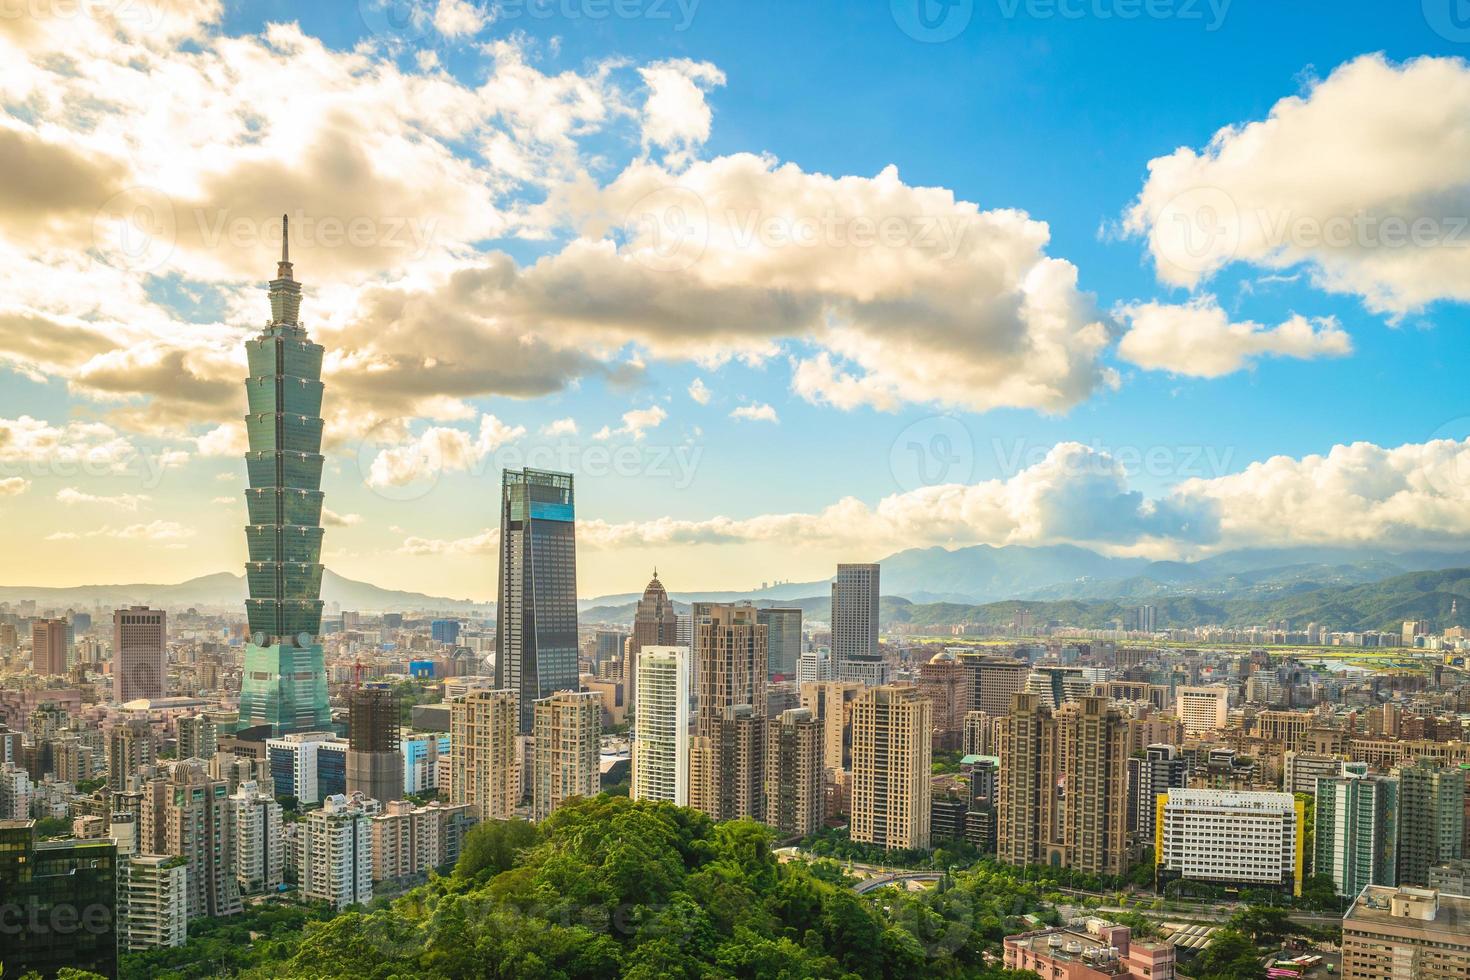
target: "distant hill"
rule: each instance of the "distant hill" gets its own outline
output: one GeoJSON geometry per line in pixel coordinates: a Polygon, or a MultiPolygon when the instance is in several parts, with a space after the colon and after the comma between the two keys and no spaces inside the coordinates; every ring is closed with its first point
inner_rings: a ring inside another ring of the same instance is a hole
{"type": "MultiPolygon", "coordinates": [[[[1151,597],[1161,627],[1188,627],[1204,625],[1249,626],[1285,619],[1298,629],[1313,621],[1335,630],[1397,630],[1404,620],[1427,620],[1441,629],[1451,626],[1470,626],[1470,568],[1454,568],[1405,574],[1370,584],[1277,590],[1275,594],[1233,598],[1209,598],[1187,595],[1151,597]]],[[[923,626],[942,626],[968,622],[1000,626],[1013,621],[1018,610],[1027,609],[1038,622],[1054,621],[1086,628],[1103,628],[1124,617],[1135,607],[1132,602],[1067,600],[1043,601],[1012,600],[983,604],[955,604],[951,603],[884,605],[887,622],[903,622],[923,626]]]]}
{"type": "MultiPolygon", "coordinates": [[[[222,572],[199,577],[175,584],[154,584],[142,583],[54,588],[14,586],[0,587],[0,600],[13,603],[30,599],[45,607],[75,608],[108,607],[142,604],[165,608],[190,608],[243,607],[246,591],[243,575],[222,572]]],[[[471,608],[478,604],[466,599],[459,600],[414,592],[393,590],[345,578],[327,569],[323,572],[322,597],[327,603],[339,603],[343,608],[371,612],[384,611],[435,610],[451,611],[471,608]]]]}
{"type": "MultiPolygon", "coordinates": [[[[945,602],[983,604],[1012,599],[1151,601],[1168,596],[1191,595],[1203,598],[1266,597],[1281,592],[1375,583],[1408,572],[1470,567],[1470,552],[1389,552],[1377,549],[1293,548],[1236,550],[1195,561],[1158,561],[1104,556],[1085,548],[1067,545],[1036,547],[979,545],[951,550],[940,547],[905,550],[880,560],[882,593],[921,603],[945,602]]],[[[830,580],[786,583],[752,591],[681,591],[666,578],[673,599],[680,602],[709,601],[794,602],[829,594],[830,580]]],[[[581,607],[587,614],[598,608],[631,606],[642,593],[629,592],[581,600],[581,607]]]]}

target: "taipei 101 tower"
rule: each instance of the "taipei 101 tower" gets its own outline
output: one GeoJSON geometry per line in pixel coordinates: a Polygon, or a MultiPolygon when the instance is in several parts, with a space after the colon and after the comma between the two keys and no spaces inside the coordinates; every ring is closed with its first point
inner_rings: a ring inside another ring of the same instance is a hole
{"type": "Polygon", "coordinates": [[[274,735],[331,728],[323,649],[318,640],[323,603],[320,598],[323,495],[319,487],[322,468],[322,346],[311,342],[299,320],[302,287],[294,278],[288,250],[287,221],[283,215],[281,256],[276,277],[268,284],[272,318],[259,335],[246,342],[250,376],[246,381],[249,413],[246,417],[248,440],[247,611],[250,634],[244,660],[240,705],[241,727],[268,725],[274,735]]]}

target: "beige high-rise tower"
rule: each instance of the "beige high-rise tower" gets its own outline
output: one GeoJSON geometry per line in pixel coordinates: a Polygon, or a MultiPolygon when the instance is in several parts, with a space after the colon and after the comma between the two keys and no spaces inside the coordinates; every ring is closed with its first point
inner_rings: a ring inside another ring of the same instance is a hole
{"type": "Polygon", "coordinates": [[[477,690],[451,702],[450,801],[456,804],[469,803],[480,820],[510,819],[521,796],[521,774],[517,751],[519,713],[517,692],[513,690],[477,690]]]}
{"type": "Polygon", "coordinates": [[[823,782],[822,724],[810,708],[787,709],[769,724],[766,751],[765,800],[765,822],[787,836],[808,836],[820,830],[825,816],[823,782]]]}
{"type": "Polygon", "coordinates": [[[40,675],[61,675],[66,673],[68,668],[68,623],[62,619],[38,619],[32,624],[33,670],[40,675]]]}
{"type": "Polygon", "coordinates": [[[143,796],[143,821],[156,852],[184,857],[188,862],[186,906],[188,918],[225,916],[240,913],[242,906],[235,870],[235,810],[229,799],[226,781],[214,779],[197,759],[169,763],[165,775],[150,782],[143,796]]]}
{"type": "Polygon", "coordinates": [[[875,843],[891,849],[928,848],[930,835],[932,704],[914,687],[885,685],[866,690],[853,702],[851,838],[855,841],[875,843]]]}
{"type": "Polygon", "coordinates": [[[1056,712],[1058,778],[1050,782],[1061,787],[1057,842],[1051,851],[1064,867],[1101,875],[1116,875],[1124,873],[1127,811],[1127,726],[1121,714],[1105,697],[1087,696],[1065,705],[1056,712]]]}
{"type": "Polygon", "coordinates": [[[1003,863],[1021,866],[1040,863],[1046,855],[1046,847],[1055,837],[1055,793],[1053,775],[1055,771],[1056,725],[1050,710],[1037,693],[1019,692],[1013,695],[1012,708],[1000,727],[999,751],[1000,771],[997,805],[997,859],[1003,863]]]}
{"type": "Polygon", "coordinates": [[[591,797],[600,790],[601,699],[596,692],[561,691],[535,702],[533,725],[534,740],[532,770],[532,818],[538,821],[546,818],[566,799],[575,796],[591,797]]]}
{"type": "Polygon", "coordinates": [[[143,606],[114,610],[113,627],[113,659],[114,689],[116,700],[120,703],[141,699],[156,699],[164,697],[167,692],[166,639],[166,612],[143,606]]]}
{"type": "Polygon", "coordinates": [[[698,719],[695,738],[691,746],[690,805],[719,820],[746,817],[763,820],[765,811],[763,802],[767,663],[767,634],[753,607],[711,604],[695,628],[698,719]]]}

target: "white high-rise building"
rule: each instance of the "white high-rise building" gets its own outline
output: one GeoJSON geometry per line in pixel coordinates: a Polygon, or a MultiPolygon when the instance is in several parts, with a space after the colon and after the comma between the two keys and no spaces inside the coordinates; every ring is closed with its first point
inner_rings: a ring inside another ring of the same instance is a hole
{"type": "Polygon", "coordinates": [[[336,751],[342,755],[331,758],[344,760],[342,770],[345,784],[345,755],[348,745],[347,741],[330,732],[300,732],[266,740],[267,754],[272,772],[277,774],[276,791],[283,795],[295,796],[301,804],[316,804],[323,795],[319,774],[322,751],[336,751]],[[289,784],[282,781],[289,772],[289,784]]]}
{"type": "Polygon", "coordinates": [[[181,946],[187,938],[188,906],[187,885],[188,861],[184,857],[171,855],[136,855],[129,857],[120,857],[117,864],[119,908],[116,915],[118,947],[123,950],[139,950],[181,946]]]}
{"type": "Polygon", "coordinates": [[[1157,804],[1155,851],[1160,884],[1179,879],[1237,887],[1278,888],[1300,895],[1305,864],[1304,845],[1304,805],[1288,792],[1243,792],[1207,789],[1170,789],[1157,804]]]}
{"type": "Polygon", "coordinates": [[[859,681],[872,687],[886,682],[886,666],[883,662],[879,645],[879,588],[880,566],[875,563],[839,564],[831,589],[831,651],[838,679],[859,681]]]}
{"type": "Polygon", "coordinates": [[[1228,724],[1228,708],[1229,692],[1227,687],[1221,685],[1201,687],[1182,687],[1177,690],[1175,710],[1184,727],[1185,735],[1198,735],[1225,729],[1228,724]]]}
{"type": "Polygon", "coordinates": [[[638,655],[632,767],[631,797],[635,799],[665,800],[684,807],[689,803],[689,754],[690,648],[683,646],[644,646],[638,655]]]}
{"type": "Polygon", "coordinates": [[[33,785],[27,770],[14,763],[5,763],[0,769],[0,819],[29,819],[33,796],[33,785]]]}
{"type": "Polygon", "coordinates": [[[244,781],[228,799],[235,812],[235,873],[242,894],[255,894],[272,891],[283,881],[284,855],[282,839],[283,810],[270,793],[261,790],[255,781],[244,781]]]}
{"type": "Polygon", "coordinates": [[[326,798],[321,809],[312,811],[298,828],[297,851],[298,881],[302,898],[326,902],[339,911],[356,904],[368,904],[373,896],[372,818],[380,811],[379,803],[354,793],[351,797],[335,794],[326,798]]]}
{"type": "Polygon", "coordinates": [[[835,679],[830,652],[825,649],[815,649],[802,652],[797,661],[797,679],[798,689],[807,684],[826,682],[835,679]]]}

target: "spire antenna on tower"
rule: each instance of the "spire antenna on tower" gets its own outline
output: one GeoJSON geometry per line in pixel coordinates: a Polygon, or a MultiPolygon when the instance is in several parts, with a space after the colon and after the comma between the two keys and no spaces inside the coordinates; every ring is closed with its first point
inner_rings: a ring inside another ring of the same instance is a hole
{"type": "Polygon", "coordinates": [[[281,263],[289,263],[289,250],[288,215],[283,213],[282,220],[282,248],[281,263]]]}

